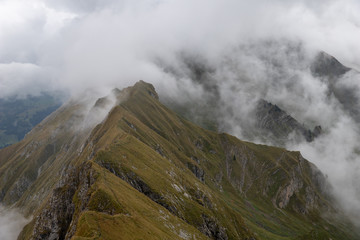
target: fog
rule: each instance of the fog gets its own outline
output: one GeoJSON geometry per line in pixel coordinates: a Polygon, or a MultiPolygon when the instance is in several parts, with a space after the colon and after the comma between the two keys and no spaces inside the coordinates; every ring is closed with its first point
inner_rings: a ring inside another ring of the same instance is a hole
{"type": "MultiPolygon", "coordinates": [[[[199,107],[191,110],[195,112],[204,106],[210,109],[221,131],[226,131],[242,139],[258,142],[265,141],[244,133],[246,129],[253,127],[253,112],[256,101],[263,98],[279,106],[309,128],[321,125],[324,133],[312,143],[288,141],[287,148],[301,151],[305,158],[316,164],[326,174],[334,189],[336,197],[348,211],[353,213],[355,220],[360,214],[360,195],[356,183],[360,179],[359,134],[359,121],[332,91],[331,87],[352,89],[354,96],[359,96],[360,74],[354,70],[347,73],[330,86],[326,79],[314,76],[309,69],[319,50],[334,56],[347,66],[360,70],[360,15],[360,2],[356,0],[343,1],[337,0],[314,1],[302,0],[247,1],[243,0],[185,0],[101,1],[7,0],[0,0],[0,97],[35,95],[42,92],[59,90],[69,93],[74,98],[89,90],[99,97],[106,95],[114,87],[122,88],[133,84],[140,79],[154,84],[163,102],[172,101],[179,105],[192,104],[199,107]]],[[[359,104],[356,99],[350,104],[354,110],[359,104]]]]}
{"type": "Polygon", "coordinates": [[[1,239],[4,240],[13,240],[17,239],[17,237],[22,228],[27,224],[29,220],[25,219],[22,215],[15,210],[8,210],[2,206],[0,204],[0,227],[1,239]]]}
{"type": "Polygon", "coordinates": [[[360,61],[360,52],[357,41],[360,36],[358,11],[360,7],[358,1],[334,1],[330,0],[313,3],[309,1],[286,1],[278,0],[270,2],[263,0],[250,2],[230,0],[225,2],[214,0],[179,1],[175,0],[164,1],[148,0],[135,3],[131,1],[72,1],[34,0],[30,1],[20,0],[1,0],[0,5],[0,64],[16,69],[19,73],[32,71],[29,75],[15,78],[7,71],[0,71],[1,96],[35,92],[39,89],[24,88],[24,83],[40,86],[45,90],[50,87],[70,91],[75,95],[87,88],[100,88],[124,87],[142,78],[157,85],[173,89],[175,82],[153,63],[160,59],[167,62],[175,62],[178,52],[188,52],[195,56],[201,55],[210,60],[218,60],[219,56],[239,45],[265,39],[300,41],[305,45],[307,50],[322,50],[335,56],[349,65],[358,66],[360,61]],[[32,70],[27,64],[32,64],[32,70]]]}

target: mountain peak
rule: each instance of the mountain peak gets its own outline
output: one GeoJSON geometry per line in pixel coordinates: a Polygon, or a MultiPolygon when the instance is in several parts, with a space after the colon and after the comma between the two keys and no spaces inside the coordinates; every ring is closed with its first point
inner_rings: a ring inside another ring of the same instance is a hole
{"type": "Polygon", "coordinates": [[[320,135],[321,131],[321,126],[316,126],[313,131],[310,130],[305,127],[304,124],[301,124],[294,118],[278,106],[271,103],[263,99],[260,99],[256,108],[256,121],[257,127],[261,130],[265,131],[273,135],[274,142],[289,141],[289,135],[293,133],[295,134],[294,138],[298,138],[302,136],[305,140],[309,142],[313,141],[316,137],[320,135]]]}
{"type": "Polygon", "coordinates": [[[322,51],[317,54],[317,55],[314,60],[312,65],[311,66],[311,70],[314,76],[327,77],[338,77],[342,75],[351,70],[351,69],[345,66],[341,63],[334,57],[322,51]]]}
{"type": "Polygon", "coordinates": [[[142,80],[138,80],[140,81],[136,82],[134,86],[132,87],[131,88],[133,92],[136,91],[142,91],[140,92],[148,94],[152,97],[153,97],[158,100],[159,98],[157,93],[153,85],[142,80]]]}
{"type": "MultiPolygon", "coordinates": [[[[81,125],[82,117],[77,115],[78,105],[64,106],[48,119],[46,124],[17,145],[0,150],[1,161],[0,176],[0,197],[6,204],[19,206],[29,215],[33,214],[34,218],[23,230],[18,239],[59,239],[92,238],[100,236],[104,239],[214,239],[222,240],[235,239],[308,239],[309,234],[335,239],[354,239],[349,225],[344,229],[333,219],[330,224],[322,215],[335,215],[336,205],[326,191],[327,185],[325,176],[298,153],[279,148],[245,142],[227,134],[221,134],[203,129],[180,117],[158,101],[158,96],[152,84],[139,81],[135,85],[116,93],[126,97],[112,108],[105,119],[88,130],[80,133],[73,130],[74,125],[81,125]]],[[[99,106],[107,100],[99,100],[99,106]]]]}

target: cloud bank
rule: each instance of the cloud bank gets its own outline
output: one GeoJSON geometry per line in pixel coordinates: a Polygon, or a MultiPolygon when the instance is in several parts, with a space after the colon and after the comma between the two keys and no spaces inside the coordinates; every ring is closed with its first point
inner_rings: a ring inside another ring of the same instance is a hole
{"type": "Polygon", "coordinates": [[[1,239],[4,240],[16,240],[19,233],[22,229],[28,222],[28,220],[26,219],[19,213],[14,210],[8,210],[4,208],[4,207],[0,205],[0,227],[1,239]]]}
{"type": "Polygon", "coordinates": [[[0,5],[0,63],[4,65],[25,64],[32,64],[47,73],[40,78],[28,77],[15,78],[5,71],[0,73],[1,97],[24,91],[24,81],[38,85],[38,81],[45,82],[41,85],[46,91],[49,85],[77,94],[87,88],[123,87],[143,78],[158,85],[175,85],[154,62],[158,59],[169,61],[176,61],[176,55],[180,52],[190,52],[194,55],[201,55],[212,60],[219,59],[219,55],[241,44],[245,44],[261,39],[288,39],[301,42],[309,49],[320,49],[334,55],[350,65],[358,66],[360,61],[360,52],[357,41],[360,37],[360,19],[356,13],[360,10],[360,4],[354,0],[347,1],[329,0],[316,3],[304,0],[292,1],[275,0],[271,2],[260,0],[251,2],[230,0],[225,2],[216,0],[207,1],[203,0],[189,1],[170,0],[166,1],[146,0],[138,2],[128,1],[59,1],[49,0],[1,0],[0,5]]]}
{"type": "MultiPolygon", "coordinates": [[[[254,104],[258,99],[263,98],[278,105],[307,126],[322,125],[324,134],[313,143],[290,144],[286,147],[302,151],[305,157],[319,166],[333,184],[337,198],[351,211],[360,216],[360,194],[356,182],[360,178],[359,135],[359,122],[331,91],[331,87],[324,79],[311,75],[310,66],[317,52],[321,50],[335,56],[347,66],[360,69],[360,47],[358,41],[360,37],[360,2],[356,0],[341,1],[337,0],[312,1],[302,0],[247,1],[243,0],[149,0],[137,1],[93,0],[89,1],[21,0],[0,0],[0,98],[16,95],[38,94],[42,91],[62,90],[76,96],[89,89],[98,91],[97,96],[107,95],[110,88],[123,88],[141,79],[153,83],[164,100],[171,99],[181,104],[192,102],[212,110],[220,129],[249,140],[258,140],[245,134],[244,130],[253,125],[252,115],[254,104]]],[[[353,89],[355,95],[359,96],[359,74],[353,70],[337,81],[336,86],[344,85],[348,89],[353,89]]],[[[352,106],[356,109],[359,105],[355,98],[352,106]]]]}

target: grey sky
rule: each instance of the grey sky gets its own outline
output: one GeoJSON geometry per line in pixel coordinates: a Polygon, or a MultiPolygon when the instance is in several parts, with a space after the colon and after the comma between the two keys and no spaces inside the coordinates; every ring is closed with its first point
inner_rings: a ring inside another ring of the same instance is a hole
{"type": "MultiPolygon", "coordinates": [[[[149,0],[132,1],[98,0],[65,1],[47,0],[0,0],[0,98],[15,95],[38,94],[42,91],[62,90],[76,96],[89,89],[98,91],[98,96],[106,95],[110,88],[123,88],[141,79],[153,83],[162,96],[171,97],[181,102],[187,100],[202,101],[208,94],[202,85],[193,81],[181,56],[191,56],[195,59],[202,59],[213,70],[210,79],[218,87],[219,100],[225,107],[218,109],[219,121],[233,134],[241,138],[243,125],[248,121],[252,103],[259,98],[265,98],[289,111],[300,121],[309,124],[321,124],[325,131],[322,137],[312,145],[305,143],[289,146],[293,149],[301,149],[304,156],[316,164],[328,175],[340,198],[345,195],[344,203],[360,213],[359,191],[353,183],[353,179],[359,179],[360,159],[355,153],[360,141],[359,126],[340,105],[337,99],[327,95],[328,89],[321,80],[311,76],[308,67],[315,53],[322,50],[336,57],[347,65],[360,69],[360,0],[327,0],[321,1],[299,0],[259,0],[255,1],[241,0],[149,0]],[[176,69],[176,74],[164,71],[164,67],[176,69]],[[289,50],[300,45],[300,52],[289,50]]],[[[351,76],[346,76],[344,82],[354,89],[359,89],[359,74],[353,72],[351,76]]]]}
{"type": "Polygon", "coordinates": [[[8,76],[6,71],[0,71],[0,98],[16,92],[32,93],[34,88],[23,87],[36,84],[41,88],[60,88],[77,93],[86,87],[90,88],[124,86],[142,78],[152,81],[161,81],[163,73],[153,65],[154,58],[165,58],[170,61],[178,51],[188,51],[206,55],[211,58],[216,58],[225,50],[240,43],[266,38],[300,40],[310,49],[320,49],[334,55],[350,65],[360,66],[360,51],[358,45],[360,34],[359,2],[354,0],[344,1],[337,0],[317,1],[285,1],[281,0],[271,1],[260,0],[256,1],[182,0],[103,1],[95,0],[88,1],[22,0],[0,0],[0,69],[15,63],[21,77],[8,76]],[[23,76],[22,64],[33,64],[40,68],[45,74],[41,80],[23,76]]]}

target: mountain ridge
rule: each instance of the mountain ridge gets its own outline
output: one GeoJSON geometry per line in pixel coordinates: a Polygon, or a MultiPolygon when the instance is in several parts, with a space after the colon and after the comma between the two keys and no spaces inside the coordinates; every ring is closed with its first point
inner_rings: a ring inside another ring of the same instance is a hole
{"type": "MultiPolygon", "coordinates": [[[[315,234],[336,239],[346,235],[349,239],[357,239],[347,222],[336,221],[337,206],[326,192],[326,179],[316,167],[303,158],[299,152],[290,152],[284,149],[244,142],[224,133],[220,134],[200,128],[176,115],[159,102],[153,85],[141,81],[121,91],[115,91],[116,103],[104,120],[82,132],[71,132],[71,126],[81,126],[87,114],[72,115],[81,107],[75,104],[60,109],[37,128],[21,142],[0,151],[1,163],[0,173],[9,172],[10,165],[2,165],[6,162],[21,162],[28,153],[28,159],[38,163],[33,170],[28,166],[22,171],[15,172],[17,180],[2,178],[2,182],[21,182],[27,172],[37,172],[37,176],[32,178],[26,189],[1,183],[2,202],[22,207],[26,215],[34,214],[33,220],[23,230],[18,239],[82,239],[86,237],[99,237],[105,239],[129,239],[137,237],[151,239],[280,239],[306,239],[307,234],[315,234]],[[38,146],[21,156],[21,152],[33,143],[36,138],[53,140],[46,147],[38,146]],[[332,214],[333,219],[323,218],[322,213],[332,214]],[[37,162],[41,154],[45,156],[43,161],[37,162]]],[[[104,100],[99,100],[92,109],[101,108],[104,100]]]]}

